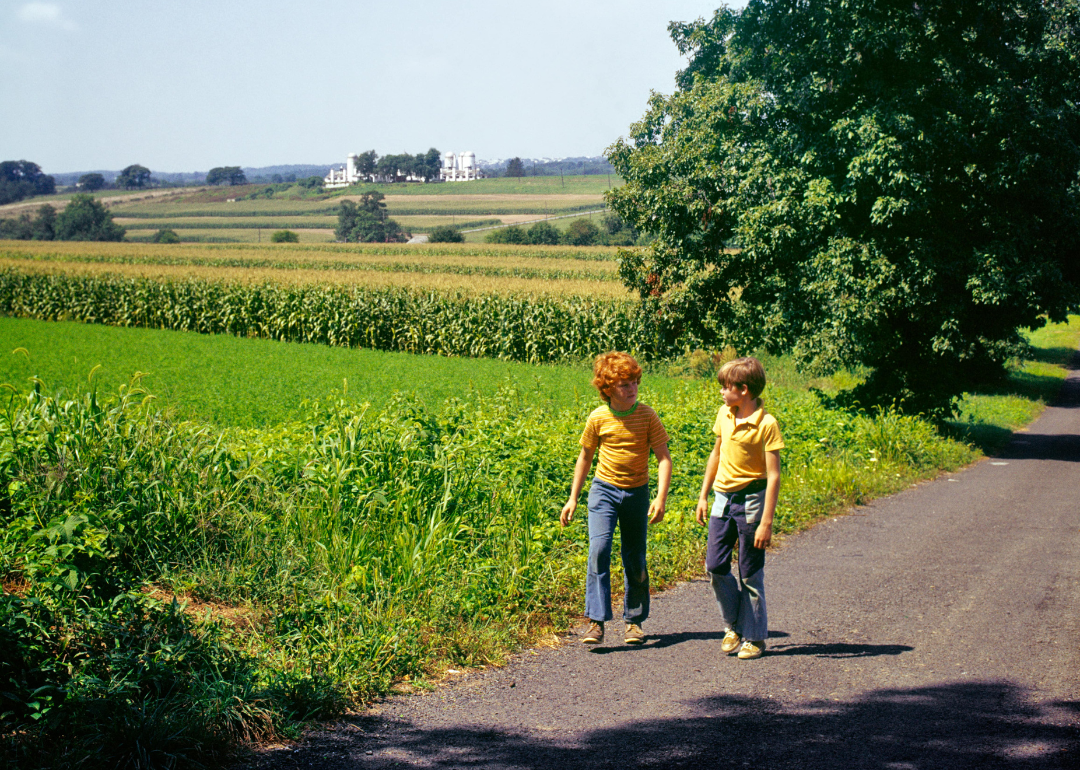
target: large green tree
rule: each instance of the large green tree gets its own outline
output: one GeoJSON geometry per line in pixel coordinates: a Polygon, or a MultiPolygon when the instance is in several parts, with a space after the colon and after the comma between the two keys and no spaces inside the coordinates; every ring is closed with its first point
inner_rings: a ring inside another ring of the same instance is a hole
{"type": "Polygon", "coordinates": [[[88,192],[93,192],[104,188],[106,184],[106,180],[102,174],[94,172],[81,175],[78,181],[78,187],[82,190],[88,192]]]}
{"type": "Polygon", "coordinates": [[[634,226],[656,236],[648,250],[625,254],[620,271],[669,341],[792,351],[806,368],[822,372],[861,363],[872,373],[855,395],[865,405],[899,399],[908,410],[944,413],[952,397],[975,381],[1001,373],[1002,364],[1025,348],[1019,332],[1080,308],[1080,23],[1076,0],[959,0],[924,2],[889,0],[751,1],[741,14],[722,8],[710,20],[669,26],[675,43],[690,60],[672,97],[653,95],[646,115],[607,154],[627,183],[610,194],[611,208],[634,226]]]}
{"type": "Polygon", "coordinates": [[[127,189],[140,189],[146,186],[150,182],[151,171],[147,168],[138,164],[132,164],[122,170],[115,180],[117,187],[121,187],[127,189]]]}
{"type": "Polygon", "coordinates": [[[508,161],[504,174],[505,177],[525,177],[525,170],[523,162],[520,157],[514,157],[508,161]]]}
{"type": "Polygon", "coordinates": [[[214,167],[207,173],[206,184],[215,186],[218,185],[227,184],[231,186],[247,184],[246,177],[241,167],[214,167]]]}
{"type": "Polygon", "coordinates": [[[53,176],[44,174],[38,164],[24,160],[0,162],[0,204],[12,203],[36,195],[46,195],[55,193],[55,181],[53,176]]]}
{"type": "Polygon", "coordinates": [[[396,221],[389,218],[383,194],[374,190],[363,194],[358,204],[348,200],[342,201],[339,208],[338,223],[335,234],[338,239],[348,242],[405,242],[409,236],[396,221]]]}
{"type": "Polygon", "coordinates": [[[115,223],[111,214],[105,206],[92,196],[87,194],[78,194],[73,196],[65,208],[55,218],[54,228],[56,240],[89,241],[122,241],[126,232],[125,228],[115,223]]]}

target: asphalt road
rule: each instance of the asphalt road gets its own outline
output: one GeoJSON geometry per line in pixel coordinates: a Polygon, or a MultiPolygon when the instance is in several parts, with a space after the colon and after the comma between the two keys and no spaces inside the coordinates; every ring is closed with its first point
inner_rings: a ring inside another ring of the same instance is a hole
{"type": "Polygon", "coordinates": [[[367,713],[260,757],[252,766],[270,770],[293,768],[635,768],[639,767],[798,768],[1080,768],[1080,372],[1075,368],[1058,401],[996,457],[822,523],[769,554],[766,568],[771,634],[767,656],[752,662],[721,655],[719,618],[707,582],[693,581],[655,597],[644,648],[626,647],[619,638],[597,649],[575,643],[523,653],[505,668],[467,674],[427,695],[389,698],[367,713]]]}

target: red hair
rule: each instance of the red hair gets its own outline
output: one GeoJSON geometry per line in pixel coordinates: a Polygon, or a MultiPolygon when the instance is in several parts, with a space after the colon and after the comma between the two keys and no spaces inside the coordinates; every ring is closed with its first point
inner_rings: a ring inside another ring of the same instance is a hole
{"type": "Polygon", "coordinates": [[[591,384],[597,389],[605,402],[610,402],[610,394],[613,387],[616,383],[623,380],[640,382],[642,371],[640,366],[632,356],[622,352],[612,351],[600,355],[594,360],[593,370],[594,376],[591,384]]]}

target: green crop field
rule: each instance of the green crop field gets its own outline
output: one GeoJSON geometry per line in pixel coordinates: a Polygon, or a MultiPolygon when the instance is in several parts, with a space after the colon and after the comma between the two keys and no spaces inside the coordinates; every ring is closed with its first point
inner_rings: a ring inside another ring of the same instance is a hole
{"type": "MultiPolygon", "coordinates": [[[[586,386],[588,367],[538,367],[388,354],[228,337],[3,319],[4,377],[16,381],[0,414],[0,466],[7,496],[0,548],[6,639],[17,645],[22,675],[7,683],[8,717],[20,737],[0,749],[37,766],[78,756],[84,741],[102,762],[124,754],[133,741],[157,740],[160,750],[213,762],[234,744],[294,734],[299,721],[330,718],[396,686],[458,668],[502,661],[508,650],[566,626],[579,611],[587,536],[581,520],[562,531],[555,520],[566,491],[584,415],[598,402],[586,386]],[[79,741],[34,741],[52,724],[65,724],[79,741]],[[153,738],[154,725],[135,715],[167,714],[169,737],[153,738]],[[149,374],[122,385],[132,367],[149,374]],[[399,382],[415,395],[390,393],[399,382]]],[[[971,461],[977,453],[911,416],[853,414],[825,407],[784,360],[765,361],[774,378],[764,397],[785,431],[784,486],[775,523],[779,533],[795,531],[820,517],[971,461]]],[[[669,429],[676,469],[666,520],[650,532],[650,572],[658,588],[698,572],[703,534],[691,517],[720,393],[710,380],[677,380],[653,371],[646,378],[646,392],[669,429]]],[[[1021,387],[1049,394],[1064,370],[1058,363],[1080,336],[1080,318],[1069,326],[1037,332],[1035,370],[1021,372],[1021,387]]],[[[703,372],[693,356],[671,368],[703,372]]]]}
{"type": "MultiPolygon", "coordinates": [[[[136,372],[146,374],[142,382],[162,403],[176,409],[179,416],[227,426],[259,427],[304,418],[303,400],[328,402],[343,397],[355,404],[368,403],[382,409],[396,390],[412,394],[431,407],[469,391],[490,394],[510,384],[539,405],[565,407],[593,401],[588,366],[538,366],[495,360],[413,355],[182,332],[111,327],[70,322],[51,322],[0,317],[0,382],[10,383],[23,393],[33,389],[32,376],[72,396],[96,387],[101,393],[113,393],[136,372]]],[[[670,396],[680,379],[658,375],[648,377],[643,393],[670,396]]]]}
{"type": "Polygon", "coordinates": [[[186,229],[204,229],[227,228],[232,229],[247,228],[276,229],[335,228],[337,224],[337,217],[328,215],[311,215],[313,216],[293,217],[168,217],[163,219],[115,217],[116,222],[129,230],[129,238],[132,231],[166,228],[178,231],[186,229]]]}
{"type": "MultiPolygon", "coordinates": [[[[208,228],[187,228],[175,229],[182,243],[236,244],[269,244],[271,234],[278,230],[291,229],[280,227],[252,227],[230,228],[216,224],[208,228]]],[[[333,228],[316,229],[312,228],[296,228],[292,230],[297,234],[300,244],[323,244],[336,242],[333,228]]],[[[125,240],[135,243],[149,243],[158,229],[174,229],[166,222],[152,229],[143,229],[129,230],[125,240]]]]}

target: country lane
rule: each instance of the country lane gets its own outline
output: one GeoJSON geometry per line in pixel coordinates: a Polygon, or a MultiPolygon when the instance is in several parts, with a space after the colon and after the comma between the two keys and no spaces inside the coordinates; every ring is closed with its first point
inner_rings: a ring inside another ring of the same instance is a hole
{"type": "Polygon", "coordinates": [[[250,768],[583,768],[866,768],[1080,768],[1080,361],[1078,355],[1058,401],[998,456],[822,523],[770,553],[765,567],[771,630],[767,656],[752,662],[721,654],[719,617],[707,581],[697,580],[655,596],[644,648],[624,647],[618,622],[604,647],[587,648],[573,640],[556,648],[527,651],[505,668],[470,673],[424,696],[393,697],[331,729],[310,734],[297,746],[270,751],[247,763],[250,768]]]}

